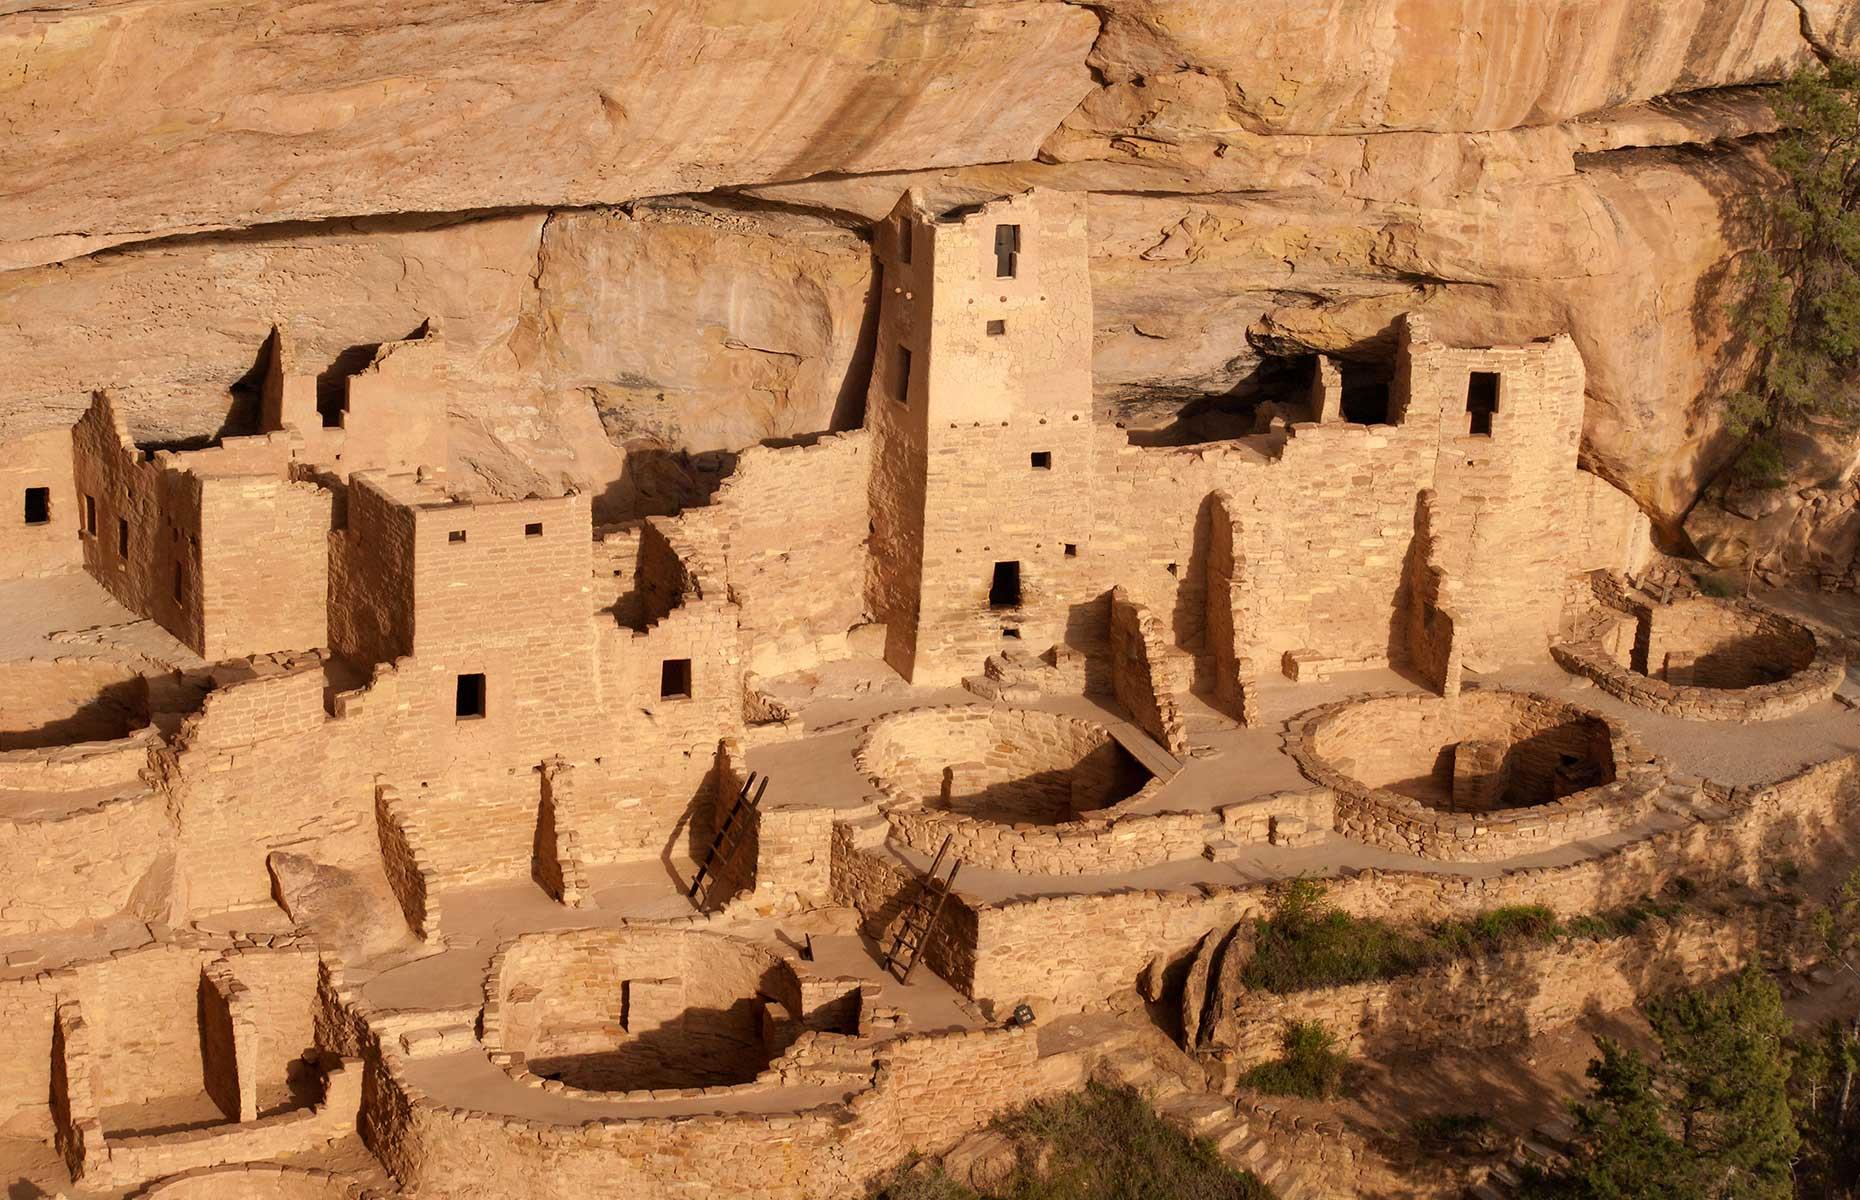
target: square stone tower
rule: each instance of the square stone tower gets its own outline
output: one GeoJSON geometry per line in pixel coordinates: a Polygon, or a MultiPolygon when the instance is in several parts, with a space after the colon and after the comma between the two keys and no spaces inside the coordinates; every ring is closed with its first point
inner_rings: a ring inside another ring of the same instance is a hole
{"type": "Polygon", "coordinates": [[[1037,652],[1062,639],[1090,599],[1080,563],[1092,525],[1091,303],[1084,198],[1076,194],[1034,191],[934,218],[913,192],[874,230],[882,300],[866,423],[873,433],[869,608],[888,628],[885,659],[913,683],[948,684],[979,670],[988,654],[1007,645],[1037,652]]]}

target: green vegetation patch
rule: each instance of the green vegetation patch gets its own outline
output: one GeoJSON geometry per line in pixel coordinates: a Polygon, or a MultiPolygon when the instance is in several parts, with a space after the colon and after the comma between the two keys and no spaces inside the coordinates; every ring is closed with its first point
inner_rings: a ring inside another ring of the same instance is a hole
{"type": "Polygon", "coordinates": [[[1464,920],[1443,922],[1418,929],[1403,928],[1379,919],[1354,917],[1327,904],[1322,884],[1301,878],[1281,887],[1273,915],[1256,923],[1254,952],[1241,977],[1249,988],[1281,994],[1396,978],[1451,959],[1481,955],[1520,945],[1546,944],[1565,933],[1554,912],[1540,904],[1495,908],[1464,920]]]}
{"type": "Polygon", "coordinates": [[[1332,1099],[1342,1094],[1347,1083],[1348,1057],[1338,1048],[1336,1036],[1320,1022],[1288,1022],[1281,1036],[1281,1057],[1254,1067],[1241,1078],[1243,1085],[1268,1094],[1296,1096],[1316,1100],[1332,1099]]]}

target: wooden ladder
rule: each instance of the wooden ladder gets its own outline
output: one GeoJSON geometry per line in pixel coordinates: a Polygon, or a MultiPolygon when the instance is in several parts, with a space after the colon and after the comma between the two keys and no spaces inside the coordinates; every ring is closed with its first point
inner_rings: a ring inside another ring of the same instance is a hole
{"type": "Polygon", "coordinates": [[[916,893],[907,906],[884,960],[884,969],[902,984],[906,984],[948,899],[961,864],[959,860],[951,859],[947,877],[939,875],[951,843],[951,837],[946,835],[926,874],[920,878],[916,893]]]}
{"type": "Polygon", "coordinates": [[[688,898],[695,900],[707,877],[714,882],[717,868],[728,861],[739,846],[748,828],[747,816],[756,810],[768,785],[768,778],[752,772],[742,786],[700,860],[687,892],[688,898]]]}

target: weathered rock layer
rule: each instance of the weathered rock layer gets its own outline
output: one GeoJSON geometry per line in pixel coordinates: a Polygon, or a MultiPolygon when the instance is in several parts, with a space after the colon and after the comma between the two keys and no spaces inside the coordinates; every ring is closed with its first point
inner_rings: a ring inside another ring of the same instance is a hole
{"type": "Polygon", "coordinates": [[[0,16],[0,322],[0,436],[70,421],[93,388],[114,387],[138,435],[167,440],[239,428],[265,330],[285,323],[303,359],[328,366],[436,317],[451,347],[460,463],[513,490],[572,481],[605,496],[612,515],[670,507],[704,491],[745,444],[856,422],[867,368],[874,282],[861,226],[913,186],[950,205],[1036,184],[1091,192],[1097,386],[1107,405],[1247,389],[1271,357],[1317,351],[1385,358],[1394,315],[1421,308],[1445,337],[1477,344],[1571,333],[1590,373],[1584,459],[1637,497],[1672,539],[1726,451],[1717,413],[1742,364],[1728,315],[1766,172],[1764,86],[1860,32],[1855,0],[1280,0],[1243,6],[1200,0],[877,4],[859,0],[713,0],[674,6],[565,0],[205,4],[37,5],[0,16]]]}

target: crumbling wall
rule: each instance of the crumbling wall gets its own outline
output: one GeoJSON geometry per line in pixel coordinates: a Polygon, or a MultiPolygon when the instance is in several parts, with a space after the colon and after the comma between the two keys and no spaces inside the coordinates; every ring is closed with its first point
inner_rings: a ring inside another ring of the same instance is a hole
{"type": "Polygon", "coordinates": [[[1144,606],[1132,602],[1121,587],[1113,590],[1110,648],[1114,694],[1138,726],[1165,746],[1173,754],[1182,756],[1188,753],[1187,725],[1175,701],[1169,678],[1161,668],[1167,649],[1159,623],[1144,606]]]}
{"type": "Polygon", "coordinates": [[[712,502],[728,522],[728,587],[741,612],[741,635],[747,669],[769,676],[848,655],[844,634],[863,618],[870,438],[864,430],[824,437],[810,445],[748,448],[712,502]]]}

